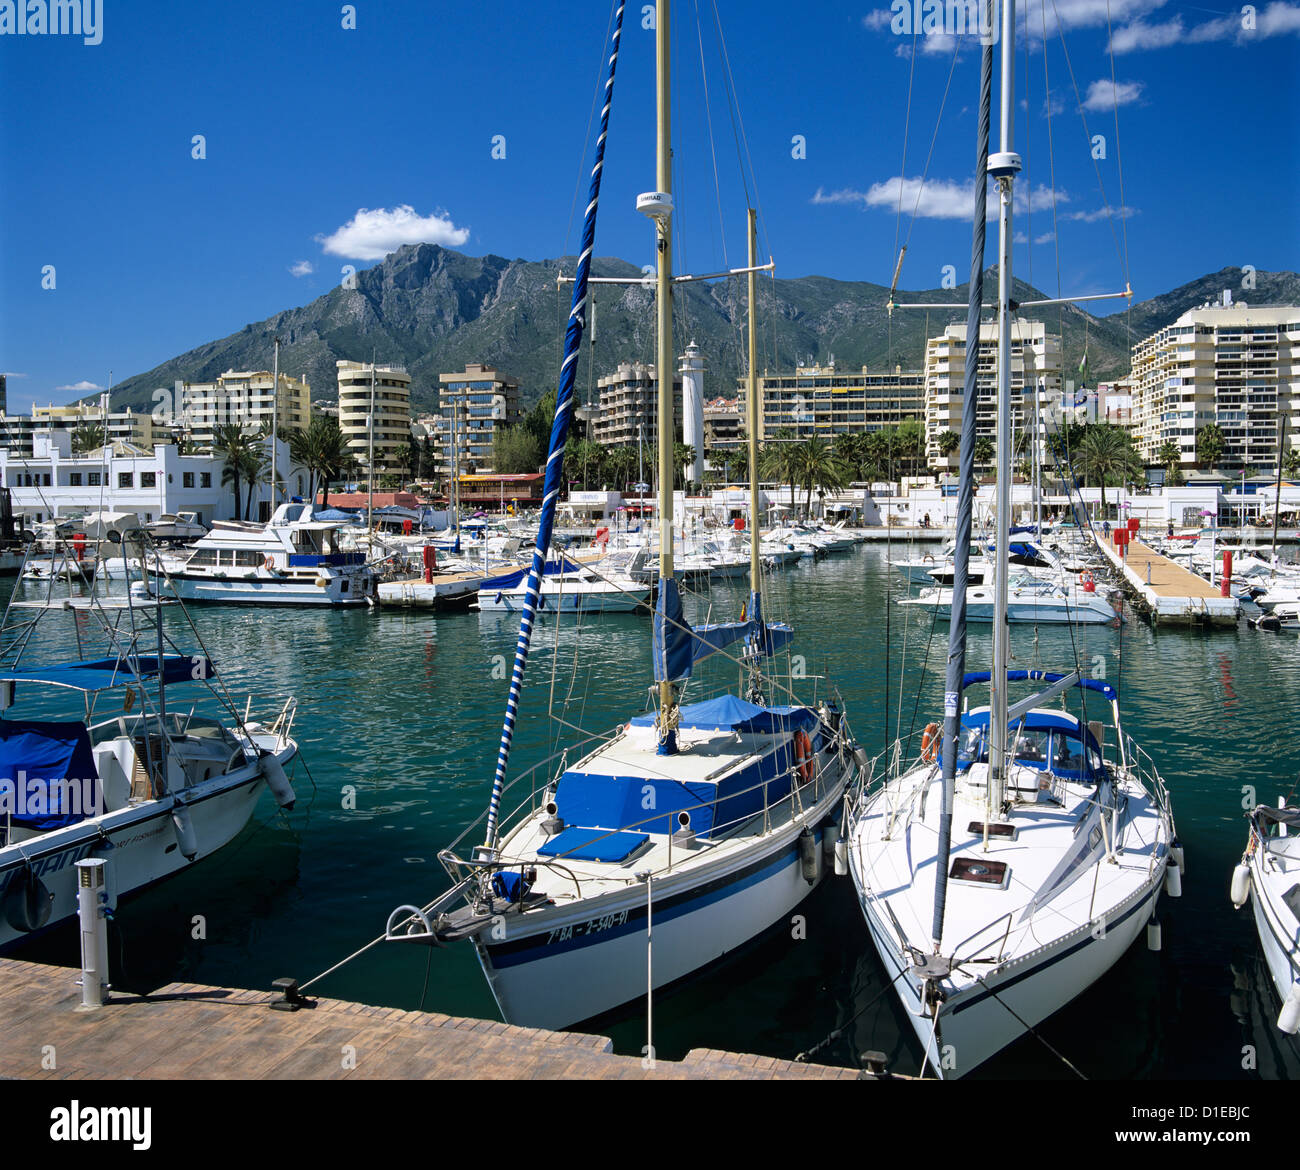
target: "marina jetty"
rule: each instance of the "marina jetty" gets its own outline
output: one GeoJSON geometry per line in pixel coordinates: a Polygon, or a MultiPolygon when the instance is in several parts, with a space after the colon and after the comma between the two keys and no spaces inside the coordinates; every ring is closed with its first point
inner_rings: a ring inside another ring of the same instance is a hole
{"type": "Polygon", "coordinates": [[[1123,550],[1112,542],[1098,535],[1097,544],[1101,551],[1120,573],[1127,592],[1138,611],[1154,625],[1236,626],[1241,604],[1235,597],[1222,595],[1221,590],[1201,577],[1136,540],[1130,540],[1123,550]]]}
{"type": "Polygon", "coordinates": [[[614,1055],[611,1040],[601,1036],[517,1027],[500,1022],[255,991],[174,982],[146,995],[114,995],[96,1010],[77,1010],[81,1000],[77,970],[0,958],[0,1015],[7,1021],[0,1035],[0,1079],[247,1079],[270,1080],[335,1079],[512,1079],[669,1080],[874,1079],[873,1073],[710,1049],[691,1049],[680,1062],[614,1055]]]}

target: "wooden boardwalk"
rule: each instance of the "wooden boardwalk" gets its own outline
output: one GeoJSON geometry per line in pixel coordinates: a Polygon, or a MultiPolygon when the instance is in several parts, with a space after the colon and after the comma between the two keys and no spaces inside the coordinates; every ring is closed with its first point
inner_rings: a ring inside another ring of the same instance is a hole
{"type": "Polygon", "coordinates": [[[1221,596],[1220,589],[1176,562],[1158,553],[1139,541],[1131,541],[1122,559],[1112,541],[1098,537],[1099,547],[1124,576],[1130,591],[1151,621],[1159,623],[1196,624],[1236,624],[1240,607],[1236,598],[1221,596]]]}
{"type": "Polygon", "coordinates": [[[503,1023],[320,999],[295,1012],[271,1010],[272,993],[171,983],[146,996],[114,995],[100,1010],[81,1012],[76,970],[0,958],[0,1079],[505,1079],[858,1079],[858,1071],[713,1050],[692,1049],[682,1061],[643,1062],[641,1058],[614,1055],[607,1037],[512,1027],[503,1023]]]}

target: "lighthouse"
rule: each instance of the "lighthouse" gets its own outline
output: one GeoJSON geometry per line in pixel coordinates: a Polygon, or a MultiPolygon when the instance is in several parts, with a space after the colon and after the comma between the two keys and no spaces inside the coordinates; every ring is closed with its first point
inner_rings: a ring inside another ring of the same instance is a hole
{"type": "Polygon", "coordinates": [[[694,450],[693,462],[687,466],[686,480],[698,483],[703,482],[704,460],[703,394],[703,380],[704,364],[699,347],[692,341],[687,347],[681,361],[680,371],[682,387],[683,427],[683,443],[694,450]]]}

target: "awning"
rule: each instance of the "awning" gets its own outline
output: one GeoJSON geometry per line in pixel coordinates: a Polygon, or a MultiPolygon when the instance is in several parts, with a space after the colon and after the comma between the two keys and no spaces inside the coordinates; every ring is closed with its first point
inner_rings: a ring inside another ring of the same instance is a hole
{"type": "MultiPolygon", "coordinates": [[[[141,656],[137,658],[108,658],[91,661],[76,661],[28,670],[0,670],[0,682],[27,683],[63,687],[90,693],[156,680],[158,676],[157,656],[141,656]]],[[[209,679],[215,673],[212,664],[205,655],[164,655],[163,681],[168,684],[209,679]]]]}

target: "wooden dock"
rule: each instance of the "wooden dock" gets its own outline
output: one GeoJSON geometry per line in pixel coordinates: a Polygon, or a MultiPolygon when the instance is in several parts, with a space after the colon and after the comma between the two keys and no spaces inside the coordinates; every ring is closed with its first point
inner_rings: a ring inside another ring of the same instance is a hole
{"type": "Polygon", "coordinates": [[[1211,585],[1201,577],[1136,540],[1130,542],[1123,557],[1112,541],[1098,536],[1098,544],[1101,550],[1122,574],[1130,597],[1139,609],[1153,624],[1210,625],[1236,625],[1241,605],[1236,598],[1221,596],[1219,588],[1211,585]]]}
{"type": "Polygon", "coordinates": [[[298,1011],[272,1010],[273,993],[173,983],[144,996],[114,994],[101,1009],[80,1012],[79,971],[0,958],[0,1079],[247,1079],[270,1080],[335,1079],[589,1079],[593,1080],[700,1079],[860,1079],[860,1071],[708,1049],[693,1049],[680,1061],[651,1061],[612,1054],[612,1042],[605,1037],[515,1027],[501,1023],[314,998],[298,1011]]]}

